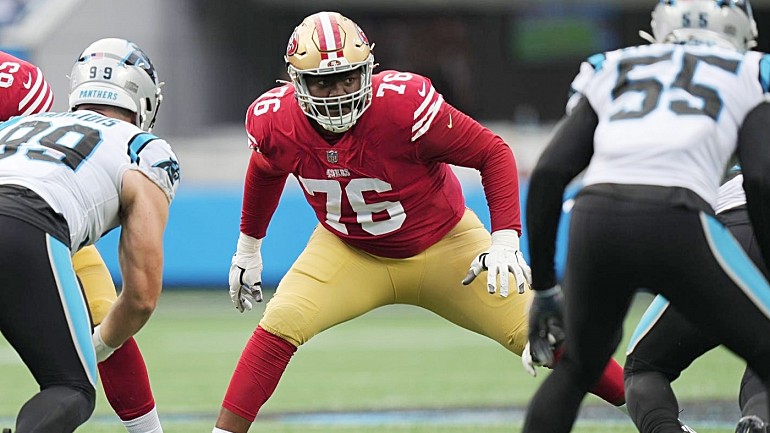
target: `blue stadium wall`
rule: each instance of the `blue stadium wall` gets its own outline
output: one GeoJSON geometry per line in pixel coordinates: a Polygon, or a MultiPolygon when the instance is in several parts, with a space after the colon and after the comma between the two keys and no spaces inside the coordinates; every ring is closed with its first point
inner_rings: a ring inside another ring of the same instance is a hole
{"type": "MultiPolygon", "coordinates": [[[[171,206],[169,220],[165,236],[164,283],[166,287],[200,287],[225,288],[231,259],[235,249],[239,227],[242,192],[240,187],[209,187],[182,184],[171,206]]],[[[314,214],[298,189],[287,188],[270,225],[262,249],[264,266],[263,279],[267,286],[275,286],[301,252],[317,222],[314,214]]],[[[117,259],[118,228],[97,242],[97,246],[119,286],[121,281],[117,259]]],[[[478,187],[464,187],[467,205],[476,212],[489,229],[489,216],[483,191],[478,187]]],[[[521,185],[522,207],[524,211],[527,184],[522,180],[521,185]]],[[[524,255],[528,257],[525,232],[522,241],[524,255]]],[[[560,245],[564,243],[565,233],[559,233],[560,245]]],[[[563,248],[557,247],[557,255],[563,255],[563,248]]]]}

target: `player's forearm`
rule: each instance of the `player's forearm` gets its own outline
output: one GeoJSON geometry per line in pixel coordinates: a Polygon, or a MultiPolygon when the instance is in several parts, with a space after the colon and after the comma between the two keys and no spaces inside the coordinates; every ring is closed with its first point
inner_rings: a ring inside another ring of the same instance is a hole
{"type": "Polygon", "coordinates": [[[556,284],[554,256],[561,201],[565,185],[554,183],[550,178],[550,173],[543,167],[537,167],[531,176],[527,204],[527,228],[529,240],[530,256],[530,263],[532,271],[532,289],[548,289],[556,284]]]}
{"type": "Polygon", "coordinates": [[[158,239],[152,240],[144,238],[143,243],[132,242],[130,238],[123,238],[124,246],[120,251],[119,257],[123,279],[123,287],[119,296],[102,325],[102,337],[109,346],[116,347],[112,343],[120,344],[140,330],[145,324],[156,307],[162,288],[162,277],[163,261],[162,242],[158,239]]]}
{"type": "Polygon", "coordinates": [[[246,175],[241,218],[240,231],[252,237],[260,239],[265,237],[268,225],[277,207],[288,177],[288,173],[277,172],[270,168],[269,164],[261,154],[254,152],[250,160],[246,175]]]}
{"type": "Polygon", "coordinates": [[[165,194],[155,185],[139,174],[124,177],[124,194],[123,221],[118,250],[118,256],[123,282],[123,287],[119,296],[108,315],[102,323],[101,337],[108,346],[115,347],[136,333],[146,323],[156,306],[162,287],[163,261],[163,235],[168,216],[168,204],[165,194]]]}
{"type": "Polygon", "coordinates": [[[598,117],[585,99],[575,107],[570,115],[559,124],[555,133],[532,173],[527,197],[527,224],[530,252],[530,263],[532,270],[532,287],[536,290],[544,290],[553,287],[557,283],[554,265],[554,260],[556,237],[561,210],[563,194],[567,184],[587,166],[593,153],[593,133],[598,123],[598,117]]]}
{"type": "Polygon", "coordinates": [[[454,124],[453,128],[433,128],[420,143],[417,154],[422,158],[475,169],[479,171],[490,212],[492,231],[511,229],[521,234],[521,229],[518,172],[515,157],[510,147],[503,139],[468,116],[446,104],[444,117],[436,120],[438,124],[444,124],[451,114],[454,124]]]}
{"type": "Polygon", "coordinates": [[[109,346],[116,347],[135,334],[144,326],[157,306],[162,284],[161,272],[148,272],[144,278],[132,277],[130,272],[124,272],[124,283],[121,292],[106,318],[102,323],[102,337],[109,346]]]}
{"type": "Polygon", "coordinates": [[[129,296],[122,292],[106,317],[101,324],[101,337],[106,344],[111,347],[118,347],[135,334],[146,324],[157,305],[157,298],[153,299],[145,299],[129,296]]]}
{"type": "Polygon", "coordinates": [[[490,212],[491,231],[506,230],[515,230],[520,236],[522,231],[521,220],[520,197],[517,166],[512,152],[508,146],[503,143],[499,150],[481,169],[481,178],[490,212]]]}

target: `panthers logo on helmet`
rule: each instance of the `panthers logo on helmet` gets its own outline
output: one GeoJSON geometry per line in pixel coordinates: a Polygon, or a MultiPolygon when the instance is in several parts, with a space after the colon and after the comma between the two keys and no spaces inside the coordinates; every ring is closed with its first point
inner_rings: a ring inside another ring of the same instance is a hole
{"type": "Polygon", "coordinates": [[[295,29],[290,38],[288,43],[287,48],[286,56],[289,57],[293,55],[297,52],[299,43],[298,41],[298,37],[296,29],[295,29]]]}
{"type": "Polygon", "coordinates": [[[150,76],[153,81],[157,82],[157,75],[154,67],[151,62],[149,58],[136,44],[132,43],[129,45],[133,47],[133,51],[123,58],[123,63],[132,66],[136,66],[144,70],[150,76]]]}

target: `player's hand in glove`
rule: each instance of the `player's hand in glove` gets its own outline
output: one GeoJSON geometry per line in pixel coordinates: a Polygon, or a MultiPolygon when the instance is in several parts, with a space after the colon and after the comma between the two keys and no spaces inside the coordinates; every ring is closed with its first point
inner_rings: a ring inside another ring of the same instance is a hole
{"type": "Polygon", "coordinates": [[[262,239],[257,239],[241,233],[238,242],[236,252],[232,258],[229,276],[229,290],[231,299],[234,305],[241,313],[251,310],[254,304],[263,300],[261,282],[261,273],[263,268],[261,254],[260,250],[262,239]]]}
{"type": "Polygon", "coordinates": [[[525,289],[531,282],[531,272],[519,248],[519,240],[518,233],[514,230],[498,230],[491,234],[492,241],[489,250],[476,257],[462,282],[463,285],[468,285],[483,271],[487,271],[487,290],[491,295],[497,291],[498,277],[500,286],[499,295],[506,298],[509,293],[508,273],[513,273],[519,294],[524,293],[525,289]]]}
{"type": "MultiPolygon", "coordinates": [[[[563,326],[563,296],[559,286],[555,286],[549,289],[535,292],[529,312],[529,332],[527,348],[534,364],[548,366],[552,366],[554,361],[554,348],[561,344],[565,337],[563,326]]],[[[525,364],[525,369],[529,370],[525,364]]]]}
{"type": "MultiPolygon", "coordinates": [[[[531,376],[536,377],[537,373],[535,367],[542,367],[553,368],[553,363],[556,359],[556,357],[549,363],[545,363],[538,358],[533,357],[529,341],[528,341],[522,353],[521,358],[522,364],[524,368],[531,376]]],[[[548,339],[551,344],[551,351],[556,354],[557,348],[556,337],[549,333],[548,335],[548,339]]]]}

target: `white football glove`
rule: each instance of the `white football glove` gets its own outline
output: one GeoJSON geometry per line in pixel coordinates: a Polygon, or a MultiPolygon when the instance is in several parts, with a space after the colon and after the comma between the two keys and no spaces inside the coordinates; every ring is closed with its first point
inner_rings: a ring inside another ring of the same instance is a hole
{"type": "MultiPolygon", "coordinates": [[[[532,357],[532,353],[530,347],[530,343],[528,340],[523,351],[521,357],[522,364],[524,368],[531,376],[536,377],[537,373],[535,367],[545,367],[552,368],[552,366],[544,363],[532,357]]],[[[557,342],[553,335],[549,333],[548,338],[549,342],[553,345],[557,342]]]]}
{"type": "Polygon", "coordinates": [[[263,269],[261,254],[260,250],[262,239],[257,239],[241,233],[238,240],[237,249],[232,259],[229,274],[229,290],[231,299],[234,305],[241,313],[251,310],[254,304],[263,300],[261,282],[261,273],[263,269]]]}
{"type": "Polygon", "coordinates": [[[92,335],[92,342],[96,353],[97,363],[99,363],[105,360],[111,356],[118,348],[114,348],[108,345],[103,341],[100,330],[101,325],[97,325],[94,329],[92,335]]]}
{"type": "Polygon", "coordinates": [[[468,285],[483,271],[487,271],[487,290],[491,294],[496,293],[499,278],[500,289],[499,293],[501,297],[507,297],[509,293],[508,278],[508,272],[513,273],[519,294],[524,293],[525,289],[531,282],[531,271],[519,249],[519,236],[515,230],[499,230],[492,233],[491,238],[491,245],[488,251],[481,254],[474,259],[467,274],[462,281],[462,285],[468,285]]]}

